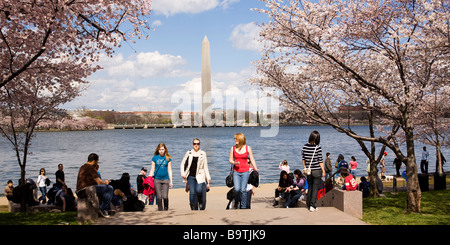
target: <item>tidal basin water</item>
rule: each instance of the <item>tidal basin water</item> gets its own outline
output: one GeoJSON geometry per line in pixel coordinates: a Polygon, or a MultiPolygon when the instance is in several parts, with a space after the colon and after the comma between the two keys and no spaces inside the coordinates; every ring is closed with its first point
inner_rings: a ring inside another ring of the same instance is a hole
{"type": "MultiPolygon", "coordinates": [[[[140,129],[109,130],[99,131],[43,132],[37,132],[32,141],[31,153],[28,158],[26,169],[26,177],[37,180],[40,168],[45,168],[50,179],[54,184],[58,164],[63,163],[67,186],[75,190],[77,176],[79,167],[86,162],[88,155],[93,152],[100,156],[100,172],[103,179],[119,179],[124,172],[129,173],[131,177],[131,184],[136,187],[136,178],[143,166],[150,170],[151,159],[159,142],[165,143],[173,160],[173,180],[174,188],[185,188],[180,175],[180,163],[186,151],[192,149],[192,140],[198,137],[201,141],[201,149],[207,153],[209,168],[212,179],[211,186],[225,186],[225,176],[231,171],[228,159],[231,147],[234,143],[234,134],[240,132],[245,134],[248,145],[252,147],[257,165],[259,169],[261,183],[271,183],[278,182],[280,170],[278,168],[280,161],[287,160],[292,172],[296,169],[302,169],[301,162],[301,149],[307,141],[311,131],[318,130],[321,135],[321,144],[324,160],[326,152],[330,152],[333,167],[339,153],[344,154],[345,160],[350,161],[351,156],[355,156],[358,163],[358,167],[356,172],[357,178],[366,174],[366,157],[355,140],[327,126],[297,126],[293,127],[280,127],[276,137],[261,137],[261,131],[269,128],[255,127],[192,128],[140,129]]],[[[0,137],[0,180],[2,193],[9,179],[13,180],[15,187],[20,177],[20,168],[11,144],[4,137],[0,137]]],[[[388,175],[395,175],[395,168],[392,163],[395,157],[393,153],[388,149],[386,170],[388,175]]],[[[426,146],[430,154],[429,161],[429,172],[435,172],[435,147],[426,146]]],[[[416,141],[416,159],[420,169],[420,161],[423,144],[416,141]]],[[[356,126],[352,129],[361,134],[368,135],[368,126],[356,126]]],[[[449,149],[443,149],[444,156],[449,159],[449,149]]],[[[382,147],[377,144],[377,152],[382,147]]],[[[449,169],[447,163],[443,170],[449,169]]],[[[401,171],[406,170],[403,164],[401,171]]]]}

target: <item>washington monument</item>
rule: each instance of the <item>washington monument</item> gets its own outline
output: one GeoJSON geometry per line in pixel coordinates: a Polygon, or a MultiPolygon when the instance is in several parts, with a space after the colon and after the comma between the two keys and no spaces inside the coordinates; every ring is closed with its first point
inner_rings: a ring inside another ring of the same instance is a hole
{"type": "Polygon", "coordinates": [[[202,74],[201,78],[202,86],[202,125],[205,125],[204,118],[210,118],[210,115],[212,111],[211,84],[211,76],[210,53],[210,46],[209,41],[206,36],[205,36],[202,43],[202,74]],[[207,113],[206,115],[204,114],[207,113]]]}

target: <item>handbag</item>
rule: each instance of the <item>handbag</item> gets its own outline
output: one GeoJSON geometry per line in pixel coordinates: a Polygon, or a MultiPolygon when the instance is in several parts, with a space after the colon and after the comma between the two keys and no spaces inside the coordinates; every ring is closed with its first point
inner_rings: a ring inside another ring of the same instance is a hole
{"type": "Polygon", "coordinates": [[[233,167],[232,165],[230,172],[226,178],[226,186],[231,188],[232,187],[234,186],[233,179],[233,167]]]}
{"type": "Polygon", "coordinates": [[[303,175],[308,176],[311,174],[311,170],[310,167],[312,162],[314,158],[315,153],[317,148],[317,146],[316,146],[314,151],[309,165],[308,168],[304,168],[302,171],[303,175]]]}
{"type": "MultiPolygon", "coordinates": [[[[234,169],[233,171],[233,166],[232,164],[230,171],[230,172],[226,178],[226,186],[231,188],[232,187],[234,186],[233,179],[233,175],[234,169]]],[[[234,149],[235,149],[233,146],[233,160],[234,158],[234,149]]]]}
{"type": "Polygon", "coordinates": [[[51,182],[49,178],[46,178],[45,182],[46,186],[50,186],[51,182]]]}

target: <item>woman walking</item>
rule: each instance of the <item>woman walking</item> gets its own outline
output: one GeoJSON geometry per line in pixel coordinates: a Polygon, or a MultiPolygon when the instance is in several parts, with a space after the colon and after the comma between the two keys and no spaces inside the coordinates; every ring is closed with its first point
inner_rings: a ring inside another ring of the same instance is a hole
{"type": "Polygon", "coordinates": [[[250,166],[248,160],[251,163],[254,171],[258,171],[256,163],[254,159],[251,147],[246,145],[245,135],[241,133],[234,134],[235,146],[231,147],[229,158],[229,162],[233,165],[233,176],[235,203],[237,204],[241,203],[240,208],[245,210],[247,207],[247,193],[246,188],[248,183],[250,166]]]}
{"type": "Polygon", "coordinates": [[[308,168],[311,170],[309,175],[307,175],[308,187],[307,204],[307,208],[312,212],[317,211],[316,204],[319,186],[321,181],[321,178],[325,176],[324,166],[322,156],[322,150],[320,146],[320,135],[318,131],[313,131],[309,137],[308,143],[303,146],[302,153],[302,161],[304,169],[308,168]]]}
{"type": "Polygon", "coordinates": [[[157,198],[158,211],[167,211],[169,202],[168,197],[168,192],[170,187],[171,189],[173,185],[172,178],[172,166],[171,168],[172,161],[171,157],[168,152],[166,145],[164,143],[160,143],[157,147],[154,153],[151,164],[150,176],[153,176],[155,189],[156,194],[157,198]]]}
{"type": "Polygon", "coordinates": [[[38,200],[39,201],[43,200],[42,201],[42,204],[46,204],[46,192],[47,194],[46,187],[46,182],[47,178],[45,169],[43,168],[40,169],[40,175],[39,173],[38,178],[36,184],[38,188],[42,195],[41,196],[38,200]]]}
{"type": "Polygon", "coordinates": [[[206,206],[206,193],[210,186],[211,177],[208,169],[207,158],[206,153],[200,149],[200,140],[196,138],[193,141],[193,149],[186,152],[180,165],[181,177],[183,178],[183,182],[187,182],[189,190],[189,198],[190,206],[191,210],[205,210],[206,206]]]}

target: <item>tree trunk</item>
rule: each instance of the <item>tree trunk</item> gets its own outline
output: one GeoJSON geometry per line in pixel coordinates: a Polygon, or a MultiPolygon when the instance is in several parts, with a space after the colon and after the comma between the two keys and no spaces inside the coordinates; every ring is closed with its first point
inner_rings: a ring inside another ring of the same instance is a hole
{"type": "Polygon", "coordinates": [[[379,197],[379,194],[377,186],[378,171],[377,166],[377,161],[373,159],[370,159],[370,171],[369,175],[370,191],[369,196],[372,197],[379,197]]]}
{"type": "Polygon", "coordinates": [[[26,175],[25,167],[23,166],[21,166],[21,183],[19,183],[21,189],[21,193],[20,212],[26,212],[26,205],[27,191],[27,187],[25,175],[26,175]]]}
{"type": "Polygon", "coordinates": [[[436,146],[436,174],[439,176],[443,176],[443,164],[441,152],[441,148],[438,140],[438,142],[436,146]]]}
{"type": "Polygon", "coordinates": [[[420,212],[421,210],[420,203],[421,205],[421,192],[419,184],[418,175],[418,168],[416,163],[415,154],[414,143],[413,130],[411,126],[409,119],[405,128],[407,152],[407,156],[404,160],[406,165],[407,185],[407,211],[420,212]]]}

